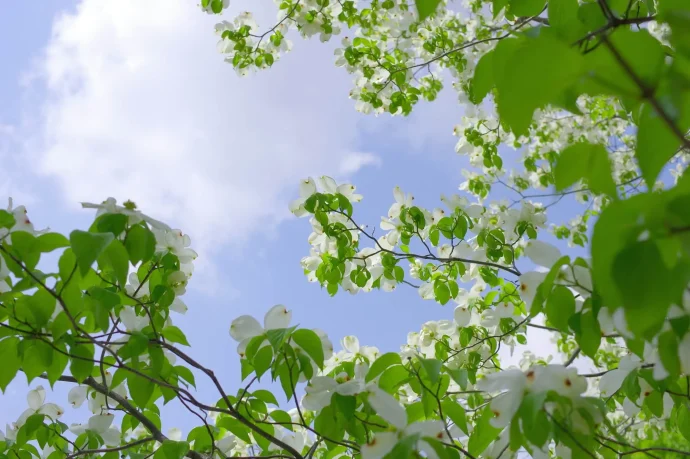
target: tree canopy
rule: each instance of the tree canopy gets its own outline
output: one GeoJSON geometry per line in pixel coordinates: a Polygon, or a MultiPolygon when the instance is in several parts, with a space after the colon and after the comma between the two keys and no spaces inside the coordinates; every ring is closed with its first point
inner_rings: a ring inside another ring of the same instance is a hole
{"type": "MultiPolygon", "coordinates": [[[[383,353],[352,336],[342,337],[339,350],[322,330],[293,327],[291,310],[282,304],[267,309],[262,323],[252,316],[239,316],[229,327],[242,366],[235,390],[222,386],[209,362],[194,356],[183,331],[174,324],[188,309],[182,300],[196,257],[188,235],[140,212],[132,201],[83,205],[98,212],[88,231],[75,230],[68,235],[36,230],[23,205],[0,211],[0,390],[22,375],[34,387],[27,395],[28,409],[0,434],[0,458],[117,457],[167,459],[218,457],[266,457],[291,459],[384,458],[673,458],[690,456],[690,175],[686,171],[690,150],[690,2],[683,0],[421,0],[279,0],[277,21],[261,29],[248,11],[217,25],[218,49],[241,76],[268,70],[291,48],[293,35],[340,41],[334,63],[353,75],[353,106],[362,113],[408,115],[420,101],[432,102],[450,81],[463,108],[456,151],[469,160],[459,195],[441,196],[437,207],[424,208],[397,186],[377,234],[355,212],[361,198],[354,186],[326,177],[303,179],[290,211],[310,220],[309,253],[300,261],[307,279],[331,295],[391,291],[454,307],[453,320],[428,321],[411,333],[399,352],[383,353]],[[48,401],[44,385],[71,384],[67,404],[90,411],[82,424],[65,425],[61,405],[48,401]],[[160,405],[176,403],[198,423],[191,431],[162,430],[160,405]],[[539,328],[553,335],[553,351],[530,348],[529,330],[539,328]],[[505,366],[499,353],[508,348],[524,352],[518,368],[505,366]],[[214,394],[194,390],[199,377],[212,382],[214,394]],[[549,214],[558,205],[568,221],[558,221],[549,214]]],[[[227,15],[228,0],[200,0],[202,12],[227,15]]]]}

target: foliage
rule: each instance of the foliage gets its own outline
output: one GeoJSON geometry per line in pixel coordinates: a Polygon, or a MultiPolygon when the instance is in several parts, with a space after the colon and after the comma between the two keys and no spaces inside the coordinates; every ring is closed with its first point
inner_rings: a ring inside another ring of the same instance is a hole
{"type": "MultiPolygon", "coordinates": [[[[690,451],[690,179],[686,169],[690,145],[690,6],[686,0],[468,0],[457,9],[440,0],[382,1],[280,0],[278,23],[262,34],[248,12],[217,26],[220,50],[240,74],[270,67],[290,48],[289,29],[327,41],[347,28],[353,32],[336,51],[336,64],[354,75],[353,99],[360,112],[407,115],[421,99],[433,101],[449,77],[466,113],[455,131],[458,153],[470,158],[460,195],[440,197],[445,208],[424,209],[398,187],[377,237],[356,219],[354,205],[362,199],[353,186],[325,177],[304,180],[290,210],[311,220],[310,253],[301,261],[306,277],[332,295],[411,287],[424,299],[454,306],[453,320],[428,321],[397,352],[385,353],[345,336],[337,353],[325,332],[291,326],[292,312],[280,304],[267,311],[262,325],[252,316],[239,316],[230,326],[230,336],[237,341],[244,386],[231,396],[210,370],[183,349],[189,342],[172,320],[187,309],[182,301],[196,256],[188,236],[139,212],[132,203],[83,204],[98,211],[91,229],[63,235],[35,230],[22,205],[0,213],[0,390],[23,373],[29,383],[72,384],[67,401],[77,409],[86,401],[92,416],[83,424],[64,425],[62,407],[47,401],[41,384],[27,395],[29,408],[0,435],[0,458],[100,456],[142,458],[263,457],[310,458],[507,458],[523,454],[535,457],[681,457],[690,451]],[[198,426],[186,433],[161,430],[160,405],[175,401],[199,418],[198,426]],[[560,364],[528,347],[529,328],[552,332],[560,364]],[[547,213],[562,201],[569,204],[572,220],[547,227],[547,213]],[[519,369],[501,363],[502,348],[525,350],[519,369]],[[198,377],[210,380],[216,392],[210,402],[194,391],[198,377]],[[254,386],[259,381],[275,381],[282,395],[254,386]],[[58,254],[57,267],[43,272],[46,255],[58,254]],[[516,194],[513,202],[495,201],[496,190],[516,194]],[[568,254],[544,240],[560,239],[568,254]]],[[[220,15],[230,4],[225,0],[201,0],[202,11],[220,15]]]]}

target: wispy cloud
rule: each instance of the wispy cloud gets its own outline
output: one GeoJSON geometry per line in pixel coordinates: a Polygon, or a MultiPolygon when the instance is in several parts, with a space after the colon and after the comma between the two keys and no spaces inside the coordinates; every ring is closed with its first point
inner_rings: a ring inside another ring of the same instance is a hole
{"type": "Polygon", "coordinates": [[[239,241],[252,232],[275,223],[287,215],[286,204],[295,192],[296,182],[306,174],[353,174],[360,168],[380,162],[374,154],[358,152],[357,122],[360,118],[347,97],[350,85],[349,76],[333,65],[330,49],[318,43],[301,42],[270,71],[240,80],[215,50],[214,19],[203,14],[188,0],[83,0],[74,13],[64,14],[55,21],[52,37],[36,69],[34,83],[44,86],[46,97],[31,159],[42,173],[55,179],[68,202],[103,199],[109,196],[133,200],[148,212],[181,225],[198,240],[213,244],[239,241]]]}

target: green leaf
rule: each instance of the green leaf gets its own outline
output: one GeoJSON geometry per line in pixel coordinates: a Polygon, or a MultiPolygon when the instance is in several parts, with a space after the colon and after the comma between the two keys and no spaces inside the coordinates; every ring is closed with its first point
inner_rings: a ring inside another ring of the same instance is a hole
{"type": "Polygon", "coordinates": [[[434,294],[436,299],[440,304],[445,305],[450,299],[450,293],[451,295],[450,289],[447,283],[442,281],[441,279],[437,279],[434,283],[434,294]]]}
{"type": "Polygon", "coordinates": [[[568,42],[572,42],[584,36],[586,29],[583,23],[579,20],[578,13],[579,7],[578,0],[553,0],[548,2],[548,16],[550,25],[557,33],[560,37],[568,42]]]}
{"type": "Polygon", "coordinates": [[[94,313],[97,325],[105,332],[108,330],[110,323],[110,314],[115,306],[120,304],[120,296],[112,291],[99,287],[93,287],[88,290],[89,294],[85,301],[93,303],[94,313]]]}
{"type": "Polygon", "coordinates": [[[147,406],[152,396],[156,386],[150,379],[132,373],[127,376],[127,385],[132,399],[141,409],[147,406]]]}
{"type": "Polygon", "coordinates": [[[466,390],[468,382],[468,370],[463,368],[459,369],[454,369],[446,368],[446,373],[448,373],[455,382],[459,385],[462,390],[466,390]]]}
{"type": "Polygon", "coordinates": [[[465,410],[456,402],[449,398],[445,398],[442,403],[442,407],[444,415],[448,416],[458,428],[460,428],[465,434],[469,434],[467,423],[465,410]]]}
{"type": "Polygon", "coordinates": [[[415,2],[417,9],[420,21],[421,21],[434,14],[441,0],[415,0],[415,2]]]}
{"type": "Polygon", "coordinates": [[[196,387],[195,379],[194,375],[190,369],[184,366],[180,365],[175,367],[175,371],[176,371],[179,377],[180,377],[192,386],[196,387]]]}
{"type": "Polygon", "coordinates": [[[648,187],[653,187],[659,174],[662,170],[665,164],[675,155],[681,145],[681,141],[673,132],[667,123],[651,105],[645,104],[643,106],[638,125],[637,145],[635,154],[643,176],[648,187]]]}
{"type": "Polygon", "coordinates": [[[544,8],[547,0],[510,0],[509,13],[517,17],[525,17],[538,15],[544,8]]]}
{"type": "Polygon", "coordinates": [[[25,231],[17,231],[12,234],[12,247],[16,252],[19,259],[23,262],[27,269],[32,270],[35,268],[40,258],[40,245],[35,236],[25,231]]]}
{"type": "Polygon", "coordinates": [[[87,274],[92,265],[108,246],[113,241],[114,237],[112,233],[92,233],[76,230],[70,234],[70,240],[73,251],[82,276],[87,274]]]}
{"type": "Polygon", "coordinates": [[[214,14],[219,14],[222,12],[223,6],[223,1],[221,0],[211,0],[211,8],[214,14]]]}
{"type": "Polygon", "coordinates": [[[613,264],[613,278],[622,298],[626,317],[626,321],[631,331],[638,336],[648,336],[657,332],[661,329],[671,304],[676,298],[680,298],[683,289],[687,286],[690,272],[687,263],[681,263],[670,271],[666,266],[657,245],[651,239],[630,245],[621,251],[616,257],[613,264]]]}
{"type": "Polygon", "coordinates": [[[13,214],[5,210],[0,210],[0,228],[5,228],[9,229],[13,227],[16,223],[16,220],[13,214]]]}
{"type": "Polygon", "coordinates": [[[278,405],[278,403],[275,397],[270,391],[262,389],[260,389],[253,392],[252,395],[262,401],[269,404],[278,405]]]}
{"type": "Polygon", "coordinates": [[[572,292],[567,288],[563,286],[556,286],[549,296],[546,303],[546,314],[550,323],[564,333],[568,333],[568,321],[575,312],[575,300],[572,292]]]}
{"type": "Polygon", "coordinates": [[[162,444],[158,449],[154,455],[154,459],[182,459],[186,455],[189,450],[189,444],[186,442],[178,442],[170,440],[165,440],[162,444]]]}
{"type": "Polygon", "coordinates": [[[42,288],[33,295],[27,298],[27,304],[32,320],[32,324],[40,328],[48,324],[56,306],[56,300],[54,296],[42,288]]]}
{"type": "Polygon", "coordinates": [[[394,365],[400,365],[402,362],[398,353],[389,352],[391,353],[386,353],[378,357],[371,365],[365,377],[365,382],[369,382],[378,376],[382,373],[388,368],[394,365]]]}
{"type": "Polygon", "coordinates": [[[96,231],[91,232],[109,233],[107,232],[113,233],[113,236],[117,237],[125,231],[129,218],[128,216],[118,213],[107,213],[98,217],[91,229],[96,231]]]}
{"type": "Polygon", "coordinates": [[[492,6],[493,18],[495,19],[504,7],[508,6],[508,4],[509,0],[492,0],[492,6]]]}
{"type": "Polygon", "coordinates": [[[535,110],[560,99],[563,92],[576,82],[579,77],[584,71],[583,58],[576,50],[542,30],[536,38],[524,38],[517,40],[502,40],[496,48],[494,58],[494,73],[498,90],[497,107],[501,120],[517,135],[527,134],[535,110]]]}
{"type": "MultiPolygon", "coordinates": [[[[640,100],[642,95],[636,79],[642,80],[647,88],[652,89],[656,88],[663,73],[664,67],[665,52],[663,46],[643,28],[637,32],[623,26],[615,29],[608,37],[611,49],[604,43],[585,55],[585,59],[589,78],[580,89],[591,95],[605,94],[618,96],[633,101],[640,100]],[[633,78],[629,71],[633,71],[637,78],[633,78]],[[621,64],[619,57],[625,62],[625,66],[621,64]],[[610,50],[615,49],[615,53],[610,50]]],[[[599,10],[598,5],[591,4],[594,10],[599,10]]],[[[595,11],[595,14],[601,14],[600,11],[595,11]]]]}
{"type": "Polygon", "coordinates": [[[70,347],[70,358],[71,362],[70,367],[70,371],[76,380],[81,383],[90,376],[94,365],[93,358],[94,360],[94,349],[92,344],[76,344],[70,347]]]}
{"type": "Polygon", "coordinates": [[[387,392],[391,393],[404,383],[410,379],[410,373],[403,365],[397,365],[387,368],[381,375],[378,384],[381,389],[387,392]]]}
{"type": "Polygon", "coordinates": [[[38,243],[40,252],[46,253],[55,250],[59,248],[68,247],[70,244],[68,239],[64,235],[57,233],[48,233],[38,236],[37,239],[38,243]]]}
{"type": "Polygon", "coordinates": [[[254,366],[257,377],[261,377],[270,367],[273,360],[273,350],[271,346],[264,346],[256,352],[252,360],[252,365],[254,366]]]}
{"type": "Polygon", "coordinates": [[[178,343],[186,346],[190,346],[190,345],[184,333],[177,327],[172,325],[170,326],[166,326],[161,332],[164,338],[168,341],[174,343],[178,343]]]}
{"type": "Polygon", "coordinates": [[[471,454],[476,457],[483,453],[486,449],[496,438],[501,429],[493,427],[490,423],[491,420],[494,416],[490,408],[491,407],[485,407],[471,435],[470,436],[468,444],[468,449],[471,454]]]}
{"type": "Polygon", "coordinates": [[[299,329],[292,333],[291,339],[298,345],[312,358],[319,368],[323,368],[324,357],[323,348],[323,344],[320,338],[314,331],[307,329],[299,329]]]}
{"type": "Polygon", "coordinates": [[[614,202],[604,210],[595,224],[592,239],[592,274],[594,285],[603,298],[605,303],[614,308],[622,303],[619,291],[613,277],[613,263],[620,251],[624,248],[628,241],[637,239],[642,230],[639,227],[640,217],[647,214],[649,209],[655,207],[656,202],[653,195],[647,194],[640,194],[628,199],[614,202]]]}
{"type": "Polygon", "coordinates": [[[442,364],[440,360],[435,359],[431,359],[419,358],[421,364],[430,380],[432,385],[436,385],[438,381],[442,364]]]}
{"type": "Polygon", "coordinates": [[[277,329],[270,329],[265,331],[266,337],[277,353],[279,352],[283,345],[287,340],[296,327],[289,327],[291,328],[277,329]]]}
{"type": "Polygon", "coordinates": [[[125,247],[129,255],[129,258],[133,265],[139,262],[146,262],[150,260],[154,254],[156,242],[155,237],[149,229],[139,225],[134,225],[129,231],[125,240],[125,247]]]}
{"type": "Polygon", "coordinates": [[[22,365],[22,368],[26,376],[29,383],[35,378],[46,372],[53,362],[53,350],[50,345],[42,341],[26,341],[25,344],[29,344],[24,350],[22,365]]]}
{"type": "Polygon", "coordinates": [[[659,335],[658,344],[658,353],[664,368],[666,369],[671,377],[676,377],[680,374],[681,370],[679,355],[679,345],[678,340],[675,334],[671,329],[659,335]]]}
{"type": "Polygon", "coordinates": [[[98,258],[99,267],[103,270],[112,271],[120,286],[123,287],[127,284],[127,278],[129,270],[129,256],[123,244],[118,240],[113,240],[102,254],[98,258]]]}
{"type": "Polygon", "coordinates": [[[576,340],[584,354],[590,357],[594,358],[595,355],[601,343],[601,332],[599,323],[592,310],[590,309],[583,313],[580,318],[580,333],[576,333],[576,340]]]}
{"type": "Polygon", "coordinates": [[[585,143],[578,143],[568,147],[560,154],[555,171],[555,179],[556,189],[560,191],[571,186],[580,179],[586,179],[591,190],[596,193],[608,195],[612,197],[616,196],[616,185],[612,177],[611,166],[607,151],[604,146],[585,143]]]}
{"type": "Polygon", "coordinates": [[[480,104],[495,85],[493,69],[493,50],[492,50],[482,56],[478,62],[472,79],[470,85],[470,101],[476,105],[480,104]]]}
{"type": "Polygon", "coordinates": [[[19,339],[15,337],[8,337],[0,341],[0,362],[3,362],[0,366],[0,389],[4,392],[9,384],[15,377],[21,366],[21,361],[18,355],[17,347],[19,343],[19,339]]]}

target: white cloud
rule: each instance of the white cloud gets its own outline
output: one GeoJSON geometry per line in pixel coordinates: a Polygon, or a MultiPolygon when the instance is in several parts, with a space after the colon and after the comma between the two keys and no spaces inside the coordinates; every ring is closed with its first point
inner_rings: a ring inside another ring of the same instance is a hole
{"type": "MultiPolygon", "coordinates": [[[[32,156],[41,173],[56,179],[67,201],[74,203],[115,197],[134,200],[146,212],[181,226],[203,244],[238,241],[263,225],[269,226],[287,215],[286,205],[296,192],[297,181],[306,175],[351,174],[363,166],[379,164],[375,155],[358,152],[357,122],[360,118],[348,97],[351,77],[334,66],[330,47],[296,38],[295,49],[268,71],[242,79],[236,77],[232,67],[216,52],[213,26],[217,19],[203,14],[188,0],[83,0],[73,14],[64,14],[55,20],[53,33],[35,73],[47,92],[38,142],[32,156]]],[[[275,8],[251,4],[251,8],[275,8]]]]}
{"type": "Polygon", "coordinates": [[[339,173],[347,176],[356,172],[366,166],[374,166],[379,167],[382,165],[382,161],[379,157],[369,153],[353,153],[343,158],[340,163],[339,169],[339,173]]]}

